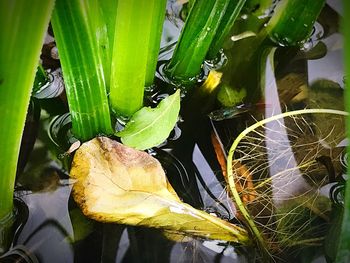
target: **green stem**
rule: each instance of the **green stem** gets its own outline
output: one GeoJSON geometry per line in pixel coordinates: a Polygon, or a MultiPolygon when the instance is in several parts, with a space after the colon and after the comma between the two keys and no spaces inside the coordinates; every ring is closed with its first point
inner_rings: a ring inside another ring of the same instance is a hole
{"type": "Polygon", "coordinates": [[[93,21],[88,21],[89,18],[96,16],[90,12],[100,12],[100,10],[91,8],[92,2],[88,5],[86,1],[72,0],[57,0],[52,19],[52,24],[59,53],[63,74],[65,81],[67,95],[72,121],[74,135],[80,139],[85,140],[89,139],[100,133],[108,134],[112,133],[111,123],[102,64],[100,53],[97,42],[92,34],[95,30],[93,21]]]}
{"type": "Polygon", "coordinates": [[[150,14],[153,16],[150,36],[149,41],[150,41],[149,46],[148,54],[146,71],[145,86],[149,86],[153,84],[154,77],[158,60],[158,56],[160,48],[160,44],[162,33],[163,24],[164,22],[166,5],[167,1],[165,0],[158,0],[158,2],[151,11],[154,13],[150,14]]]}
{"type": "Polygon", "coordinates": [[[102,58],[106,87],[109,92],[110,88],[110,81],[111,71],[112,55],[114,40],[115,28],[115,24],[117,12],[117,6],[118,0],[99,0],[97,1],[92,1],[98,4],[95,8],[101,8],[102,17],[99,18],[100,20],[101,35],[98,36],[100,40],[99,46],[102,58]]]}
{"type": "Polygon", "coordinates": [[[276,8],[275,12],[273,16],[267,25],[266,29],[269,34],[271,39],[276,43],[282,46],[290,46],[297,45],[301,43],[309,36],[312,30],[314,24],[324,5],[327,0],[285,0],[280,2],[276,8]]]}
{"type": "Polygon", "coordinates": [[[247,0],[230,0],[229,4],[222,19],[212,42],[208,51],[207,56],[208,59],[215,59],[219,51],[222,47],[230,32],[236,19],[244,5],[246,1],[247,0]]]}
{"type": "MultiPolygon", "coordinates": [[[[112,60],[110,97],[110,102],[115,113],[122,116],[129,117],[143,106],[143,102],[144,88],[150,51],[154,48],[150,45],[155,45],[158,40],[153,39],[160,31],[151,29],[160,18],[154,16],[163,16],[164,12],[164,1],[154,0],[130,0],[128,1],[118,1],[114,40],[112,60]],[[162,14],[158,14],[160,11],[162,14]]],[[[157,53],[155,50],[150,53],[157,53]]]]}
{"type": "Polygon", "coordinates": [[[38,64],[40,52],[52,9],[54,4],[54,0],[49,0],[45,1],[37,0],[28,1],[22,0],[2,0],[0,3],[0,33],[1,37],[0,46],[0,110],[1,114],[0,131],[0,220],[12,212],[14,184],[18,157],[23,129],[24,129],[25,120],[31,92],[38,64]]]}
{"type": "Polygon", "coordinates": [[[109,89],[110,83],[111,57],[111,49],[109,39],[108,28],[109,24],[107,24],[110,18],[104,15],[110,15],[114,18],[117,12],[113,10],[113,6],[111,2],[115,2],[116,1],[107,0],[103,1],[99,0],[89,0],[84,2],[86,13],[87,21],[89,24],[88,28],[92,37],[92,41],[96,41],[96,46],[99,53],[98,56],[100,56],[100,61],[102,62],[103,72],[106,88],[109,89]],[[105,14],[103,8],[106,4],[111,8],[111,12],[109,14],[105,14]],[[101,2],[105,2],[102,6],[101,2]]]}
{"type": "Polygon", "coordinates": [[[201,67],[210,46],[216,34],[220,24],[224,16],[226,10],[230,2],[229,0],[195,0],[191,9],[182,31],[172,58],[167,67],[167,71],[171,78],[181,80],[187,82],[196,77],[197,77],[201,70],[201,67]]]}

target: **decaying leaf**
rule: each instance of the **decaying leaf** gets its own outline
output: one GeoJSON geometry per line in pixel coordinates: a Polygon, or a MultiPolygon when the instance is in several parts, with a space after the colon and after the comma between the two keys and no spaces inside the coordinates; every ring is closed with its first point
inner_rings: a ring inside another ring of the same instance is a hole
{"type": "MultiPolygon", "coordinates": [[[[247,204],[255,199],[257,194],[254,188],[252,175],[249,171],[246,166],[235,160],[232,162],[233,166],[233,169],[237,175],[235,178],[235,184],[237,191],[242,199],[243,203],[247,204]]],[[[220,165],[224,179],[228,184],[227,169],[226,163],[227,161],[227,156],[225,152],[221,143],[214,132],[211,135],[211,139],[217,159],[220,165]]],[[[238,210],[236,216],[240,219],[242,218],[238,210]]]]}
{"type": "Polygon", "coordinates": [[[98,137],[82,145],[77,151],[74,158],[70,175],[77,180],[73,188],[73,196],[85,215],[98,221],[110,222],[158,228],[166,230],[167,232],[182,233],[195,236],[237,242],[245,244],[250,243],[245,230],[216,217],[196,209],[181,201],[168,181],[160,164],[156,159],[144,152],[133,149],[105,137],[98,137]]]}

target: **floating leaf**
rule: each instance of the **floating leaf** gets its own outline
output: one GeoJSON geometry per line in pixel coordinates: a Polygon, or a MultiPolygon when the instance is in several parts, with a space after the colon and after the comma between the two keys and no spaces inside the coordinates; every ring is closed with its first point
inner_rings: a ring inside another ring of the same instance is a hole
{"type": "Polygon", "coordinates": [[[117,223],[158,228],[175,233],[181,233],[208,238],[237,242],[245,244],[250,243],[246,231],[235,225],[196,209],[181,201],[168,181],[160,164],[157,160],[146,153],[128,147],[105,137],[99,137],[83,144],[77,151],[74,158],[70,175],[77,180],[73,187],[73,196],[85,215],[98,221],[117,223]]]}
{"type": "Polygon", "coordinates": [[[177,120],[180,108],[180,92],[178,89],[174,94],[162,100],[156,108],[144,107],[135,113],[127,124],[124,130],[115,134],[121,138],[123,144],[140,150],[144,150],[158,145],[164,141],[169,135],[177,120]]]}

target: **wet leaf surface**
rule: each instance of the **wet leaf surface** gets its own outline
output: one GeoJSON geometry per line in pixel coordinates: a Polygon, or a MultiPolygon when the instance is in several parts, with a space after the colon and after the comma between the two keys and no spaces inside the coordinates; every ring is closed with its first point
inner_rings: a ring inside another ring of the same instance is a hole
{"type": "Polygon", "coordinates": [[[77,151],[74,158],[70,176],[76,179],[73,189],[73,196],[85,215],[98,221],[159,228],[175,233],[183,233],[193,236],[237,242],[245,244],[249,243],[246,231],[239,227],[190,206],[181,201],[168,181],[160,164],[157,160],[144,152],[132,149],[105,137],[98,137],[82,145],[77,151]]]}

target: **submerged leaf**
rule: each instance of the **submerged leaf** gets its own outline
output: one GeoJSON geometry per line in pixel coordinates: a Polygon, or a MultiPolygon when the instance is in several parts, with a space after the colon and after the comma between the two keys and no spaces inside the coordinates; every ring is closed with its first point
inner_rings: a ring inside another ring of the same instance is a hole
{"type": "Polygon", "coordinates": [[[135,113],[127,124],[124,130],[115,134],[120,137],[123,143],[124,144],[140,150],[144,150],[158,145],[164,141],[169,135],[177,120],[180,108],[180,92],[178,89],[174,94],[162,100],[156,108],[144,107],[135,113]]]}
{"type": "Polygon", "coordinates": [[[245,244],[250,243],[246,231],[235,225],[196,209],[181,201],[168,181],[160,164],[157,160],[146,153],[128,147],[105,137],[100,137],[83,144],[77,151],[74,158],[70,175],[77,180],[73,188],[73,196],[85,215],[99,221],[150,227],[163,229],[168,232],[181,233],[208,238],[237,242],[245,244]]]}

